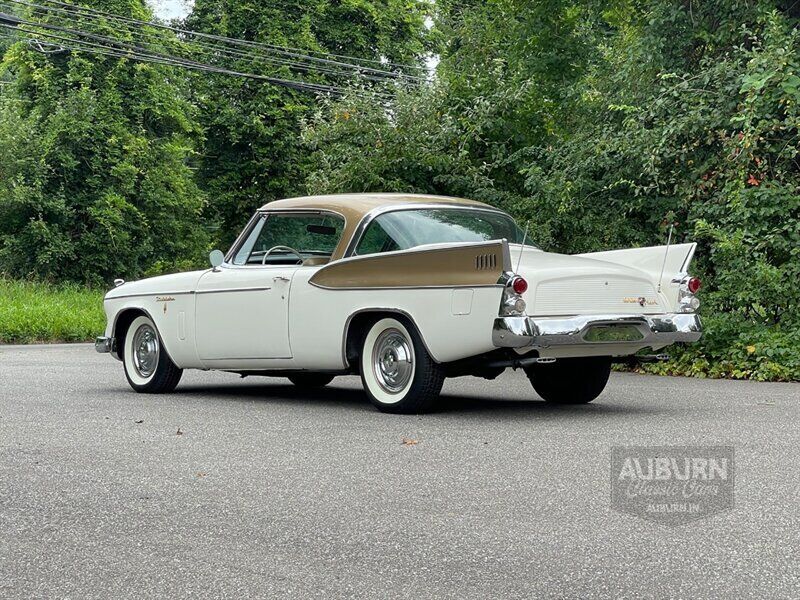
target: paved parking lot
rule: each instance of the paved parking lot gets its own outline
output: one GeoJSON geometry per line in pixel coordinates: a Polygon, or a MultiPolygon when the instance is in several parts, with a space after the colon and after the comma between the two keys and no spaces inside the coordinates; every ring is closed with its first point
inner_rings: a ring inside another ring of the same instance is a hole
{"type": "Polygon", "coordinates": [[[429,597],[480,598],[553,596],[563,598],[646,597],[798,597],[800,593],[800,508],[796,497],[800,488],[800,386],[614,374],[605,393],[590,406],[553,408],[538,400],[523,374],[508,372],[493,383],[471,378],[447,380],[443,411],[427,416],[391,416],[376,412],[362,395],[358,378],[342,377],[318,394],[297,392],[286,379],[240,378],[231,374],[188,372],[174,395],[137,395],[128,388],[120,363],[85,346],[0,347],[0,598],[108,598],[158,596],[429,597]],[[733,445],[736,453],[736,505],[730,511],[680,527],[666,527],[611,510],[609,456],[612,445],[668,445],[733,445]]]}

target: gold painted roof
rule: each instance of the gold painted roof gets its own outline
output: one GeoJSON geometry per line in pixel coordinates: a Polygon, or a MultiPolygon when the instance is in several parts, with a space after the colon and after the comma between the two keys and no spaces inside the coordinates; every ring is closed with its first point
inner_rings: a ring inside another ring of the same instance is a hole
{"type": "Polygon", "coordinates": [[[432,195],[397,193],[359,193],[353,194],[322,195],[299,197],[272,201],[262,206],[260,210],[305,209],[327,210],[342,214],[345,218],[345,227],[339,243],[332,256],[332,261],[341,257],[345,249],[357,227],[365,215],[374,209],[396,205],[421,204],[440,204],[494,208],[489,205],[478,201],[460,198],[432,195]]]}
{"type": "Polygon", "coordinates": [[[391,193],[361,193],[355,194],[320,195],[291,198],[273,201],[262,206],[260,210],[272,210],[288,208],[294,209],[301,208],[333,210],[344,214],[362,217],[372,209],[395,205],[400,205],[417,203],[426,204],[449,204],[487,207],[491,208],[487,204],[473,200],[444,196],[417,194],[391,193]]]}

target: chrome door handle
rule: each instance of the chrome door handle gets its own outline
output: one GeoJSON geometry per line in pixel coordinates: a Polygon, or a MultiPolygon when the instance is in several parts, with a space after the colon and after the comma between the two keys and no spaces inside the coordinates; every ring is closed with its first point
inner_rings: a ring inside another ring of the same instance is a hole
{"type": "Polygon", "coordinates": [[[273,277],[273,281],[278,281],[289,282],[290,280],[289,278],[281,276],[275,276],[277,277],[273,277]]]}

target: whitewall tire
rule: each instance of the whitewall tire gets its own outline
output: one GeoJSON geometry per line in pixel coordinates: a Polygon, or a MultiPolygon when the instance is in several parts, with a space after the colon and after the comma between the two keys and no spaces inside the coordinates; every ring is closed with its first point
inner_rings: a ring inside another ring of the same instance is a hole
{"type": "Polygon", "coordinates": [[[383,412],[411,414],[425,412],[433,407],[440,393],[444,378],[443,370],[429,355],[416,329],[403,318],[388,317],[377,320],[367,331],[362,346],[360,360],[360,369],[363,386],[373,405],[383,412]]]}
{"type": "Polygon", "coordinates": [[[155,325],[149,317],[142,315],[133,320],[124,337],[122,358],[126,377],[130,385],[135,391],[145,393],[160,393],[173,391],[181,378],[182,372],[171,360],[164,347],[155,325]]]}

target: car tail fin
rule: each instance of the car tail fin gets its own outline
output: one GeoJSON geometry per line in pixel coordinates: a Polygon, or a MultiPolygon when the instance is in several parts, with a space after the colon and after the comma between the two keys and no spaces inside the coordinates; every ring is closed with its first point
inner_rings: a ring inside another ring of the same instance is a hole
{"type": "Polygon", "coordinates": [[[696,250],[696,243],[677,244],[581,254],[577,256],[610,262],[637,269],[648,274],[656,286],[666,287],[674,278],[680,275],[685,275],[696,250]]]}

